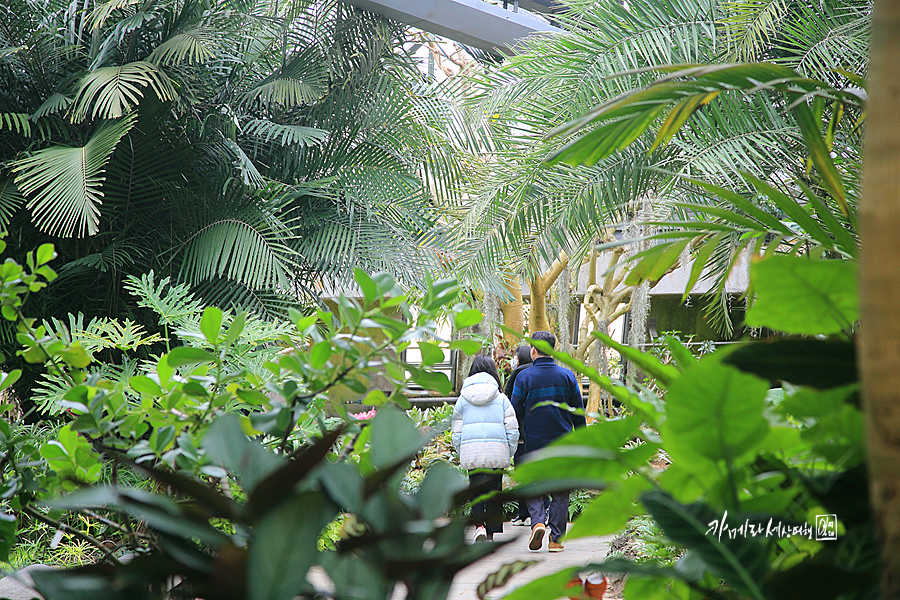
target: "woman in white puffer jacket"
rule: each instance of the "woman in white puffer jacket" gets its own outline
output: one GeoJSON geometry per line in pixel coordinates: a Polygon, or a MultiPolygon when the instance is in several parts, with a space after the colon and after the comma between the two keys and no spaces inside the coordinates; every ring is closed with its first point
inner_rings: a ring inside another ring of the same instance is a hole
{"type": "MultiPolygon", "coordinates": [[[[469,471],[469,486],[484,486],[484,493],[501,490],[503,469],[508,468],[517,446],[519,431],[514,409],[509,400],[500,390],[499,376],[493,359],[487,356],[478,356],[473,363],[454,408],[452,420],[452,443],[459,450],[461,466],[469,471]]],[[[503,532],[503,504],[494,499],[472,505],[472,516],[476,524],[475,541],[492,540],[493,534],[503,532]]]]}

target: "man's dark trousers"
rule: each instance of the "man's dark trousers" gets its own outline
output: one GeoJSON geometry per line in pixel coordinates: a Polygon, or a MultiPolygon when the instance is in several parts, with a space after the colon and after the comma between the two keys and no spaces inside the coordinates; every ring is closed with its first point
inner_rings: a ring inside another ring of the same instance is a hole
{"type": "Polygon", "coordinates": [[[569,496],[569,492],[558,492],[550,495],[549,514],[545,520],[545,496],[528,499],[526,503],[531,519],[531,523],[546,522],[550,530],[550,537],[551,541],[558,542],[565,533],[568,520],[569,496]]]}

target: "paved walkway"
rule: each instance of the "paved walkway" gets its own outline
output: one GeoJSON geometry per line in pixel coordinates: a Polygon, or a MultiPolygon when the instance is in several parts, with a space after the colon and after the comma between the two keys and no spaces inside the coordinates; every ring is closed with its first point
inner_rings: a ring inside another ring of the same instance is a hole
{"type": "MultiPolygon", "coordinates": [[[[613,536],[583,538],[565,541],[565,551],[558,553],[549,553],[547,535],[540,551],[533,552],[526,548],[531,527],[512,527],[508,521],[504,526],[504,533],[494,535],[495,541],[511,541],[492,554],[473,564],[458,573],[447,596],[448,600],[477,600],[477,588],[490,574],[496,572],[504,565],[516,562],[537,560],[539,562],[514,575],[506,585],[493,591],[488,595],[488,599],[499,599],[507,593],[532,581],[557,572],[564,568],[603,562],[606,556],[613,536]]],[[[321,589],[332,589],[332,583],[321,567],[314,567],[308,576],[309,580],[321,589]]],[[[406,597],[405,590],[401,584],[395,591],[391,600],[401,600],[406,597]]]]}
{"type": "Polygon", "coordinates": [[[506,593],[525,584],[568,567],[602,562],[606,556],[613,536],[583,538],[565,541],[565,550],[560,553],[548,553],[546,535],[541,551],[532,552],[527,549],[529,527],[513,527],[507,521],[504,525],[504,533],[494,535],[495,541],[514,540],[491,555],[459,572],[454,580],[447,600],[477,600],[477,587],[489,574],[498,571],[503,565],[519,561],[539,560],[540,562],[513,576],[506,586],[490,593],[488,598],[500,598],[506,593]]]}

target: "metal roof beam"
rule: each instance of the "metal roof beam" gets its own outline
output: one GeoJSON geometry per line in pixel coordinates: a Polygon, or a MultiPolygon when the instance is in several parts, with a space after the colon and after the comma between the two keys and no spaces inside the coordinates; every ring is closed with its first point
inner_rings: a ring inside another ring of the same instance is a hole
{"type": "Polygon", "coordinates": [[[515,54],[514,48],[529,35],[562,31],[543,20],[524,10],[512,12],[479,0],[342,0],[347,4],[388,17],[460,43],[493,53],[515,54]]]}

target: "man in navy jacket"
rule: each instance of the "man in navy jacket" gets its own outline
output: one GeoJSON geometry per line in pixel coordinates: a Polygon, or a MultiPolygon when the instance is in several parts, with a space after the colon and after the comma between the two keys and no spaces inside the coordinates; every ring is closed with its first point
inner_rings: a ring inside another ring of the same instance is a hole
{"type": "MultiPolygon", "coordinates": [[[[526,454],[543,448],[562,435],[586,424],[585,417],[551,405],[536,406],[549,401],[579,409],[584,409],[580,382],[573,372],[557,365],[550,356],[532,348],[533,363],[531,367],[518,374],[510,400],[516,412],[521,432],[524,436],[526,454]]],[[[568,518],[569,494],[565,492],[550,495],[549,518],[545,519],[544,497],[535,498],[527,501],[532,527],[528,549],[538,550],[542,547],[543,537],[546,531],[545,520],[549,522],[550,532],[549,550],[554,553],[564,550],[560,540],[565,533],[568,518]]],[[[551,347],[555,346],[555,335],[546,331],[537,331],[531,336],[532,340],[546,341],[551,347]]]]}

